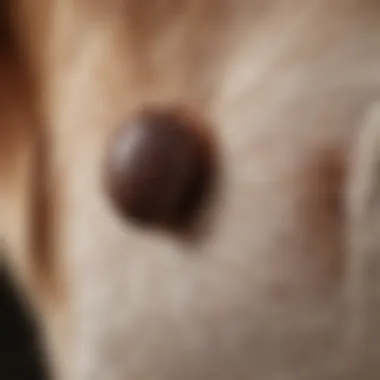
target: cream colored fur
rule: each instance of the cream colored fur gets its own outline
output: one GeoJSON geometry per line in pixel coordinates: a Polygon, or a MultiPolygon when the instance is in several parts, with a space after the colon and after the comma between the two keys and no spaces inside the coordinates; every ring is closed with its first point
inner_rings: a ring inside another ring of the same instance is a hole
{"type": "MultiPolygon", "coordinates": [[[[373,380],[380,377],[380,335],[377,321],[380,317],[379,271],[380,121],[377,110],[380,94],[380,4],[376,1],[311,0],[301,1],[220,0],[151,1],[135,0],[35,0],[35,4],[15,0],[17,33],[33,80],[35,117],[21,123],[37,123],[30,136],[43,135],[47,152],[44,163],[45,219],[41,241],[33,245],[33,212],[40,213],[24,199],[34,188],[35,177],[30,174],[31,159],[22,162],[24,154],[38,155],[39,140],[31,138],[7,155],[12,181],[1,170],[1,227],[9,248],[5,256],[39,312],[55,376],[62,380],[373,380]],[[221,145],[224,172],[222,191],[210,216],[211,231],[202,242],[191,244],[152,230],[141,230],[118,218],[110,206],[102,188],[102,161],[109,136],[135,107],[148,102],[183,103],[210,120],[221,145]],[[335,166],[338,174],[328,174],[335,166]]],[[[2,115],[13,113],[5,105],[2,115]]]]}

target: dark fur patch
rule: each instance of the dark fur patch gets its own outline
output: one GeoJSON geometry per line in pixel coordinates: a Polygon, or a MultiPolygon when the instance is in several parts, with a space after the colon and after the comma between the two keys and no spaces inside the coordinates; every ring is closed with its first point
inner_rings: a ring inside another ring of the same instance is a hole
{"type": "Polygon", "coordinates": [[[9,53],[13,52],[14,47],[14,43],[12,29],[11,24],[12,26],[11,19],[12,18],[11,11],[11,0],[2,0],[0,3],[0,57],[4,55],[8,55],[9,53]]]}

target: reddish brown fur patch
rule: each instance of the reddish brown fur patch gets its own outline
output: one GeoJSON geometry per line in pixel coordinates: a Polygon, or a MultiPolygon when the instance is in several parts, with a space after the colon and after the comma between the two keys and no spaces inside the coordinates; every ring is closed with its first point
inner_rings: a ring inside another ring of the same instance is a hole
{"type": "MultiPolygon", "coordinates": [[[[7,44],[0,47],[0,192],[2,204],[15,203],[20,206],[19,214],[7,209],[1,216],[1,225],[18,236],[16,241],[8,241],[8,236],[5,236],[5,243],[8,250],[6,262],[22,273],[21,279],[30,291],[39,297],[56,291],[55,281],[56,277],[53,262],[52,250],[50,245],[52,220],[50,200],[52,195],[49,191],[48,165],[49,161],[48,144],[45,139],[45,132],[38,111],[36,92],[31,83],[29,72],[20,58],[17,46],[9,28],[7,37],[7,44]],[[13,222],[14,214],[22,215],[22,226],[17,222],[13,222]],[[12,252],[22,247],[19,252],[12,252]],[[14,260],[9,256],[19,257],[14,260]]],[[[7,233],[0,231],[1,236],[7,233]]]]}
{"type": "Polygon", "coordinates": [[[304,233],[309,241],[313,241],[319,252],[323,254],[322,261],[324,265],[326,273],[333,278],[339,277],[343,274],[344,268],[344,256],[343,237],[345,214],[345,163],[342,153],[336,149],[323,149],[313,154],[309,159],[309,163],[306,165],[299,181],[297,184],[303,192],[300,197],[299,208],[303,222],[304,233]]]}

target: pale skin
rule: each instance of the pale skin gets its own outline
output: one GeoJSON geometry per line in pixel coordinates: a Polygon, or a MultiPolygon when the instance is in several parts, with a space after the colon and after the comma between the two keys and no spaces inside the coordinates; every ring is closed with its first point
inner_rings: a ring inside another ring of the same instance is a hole
{"type": "Polygon", "coordinates": [[[32,2],[14,0],[12,23],[20,57],[18,66],[6,52],[0,64],[0,231],[6,243],[5,260],[38,315],[54,380],[284,380],[371,380],[380,377],[380,333],[377,325],[380,315],[378,263],[380,128],[380,5],[375,1],[312,0],[306,1],[213,0],[172,1],[110,0],[36,0],[32,2]],[[199,242],[184,240],[170,232],[152,227],[142,229],[115,213],[104,190],[102,171],[107,141],[132,110],[147,103],[161,105],[180,103],[207,121],[220,148],[223,174],[214,207],[210,207],[207,232],[199,242]]]}

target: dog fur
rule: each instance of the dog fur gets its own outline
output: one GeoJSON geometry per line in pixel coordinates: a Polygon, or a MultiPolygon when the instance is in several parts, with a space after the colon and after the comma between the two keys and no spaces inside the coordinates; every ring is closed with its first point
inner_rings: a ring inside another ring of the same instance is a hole
{"type": "Polygon", "coordinates": [[[380,2],[373,0],[179,0],[8,0],[9,7],[1,11],[5,35],[0,52],[0,230],[6,245],[4,259],[39,316],[54,378],[65,380],[289,380],[370,380],[379,378],[380,336],[376,322],[380,316],[379,276],[380,118],[380,2]],[[209,216],[209,231],[201,242],[182,241],[179,237],[149,229],[141,229],[119,218],[109,204],[102,182],[103,162],[108,138],[136,107],[150,103],[157,105],[181,104],[210,121],[220,144],[223,171],[220,194],[209,216]]]}

